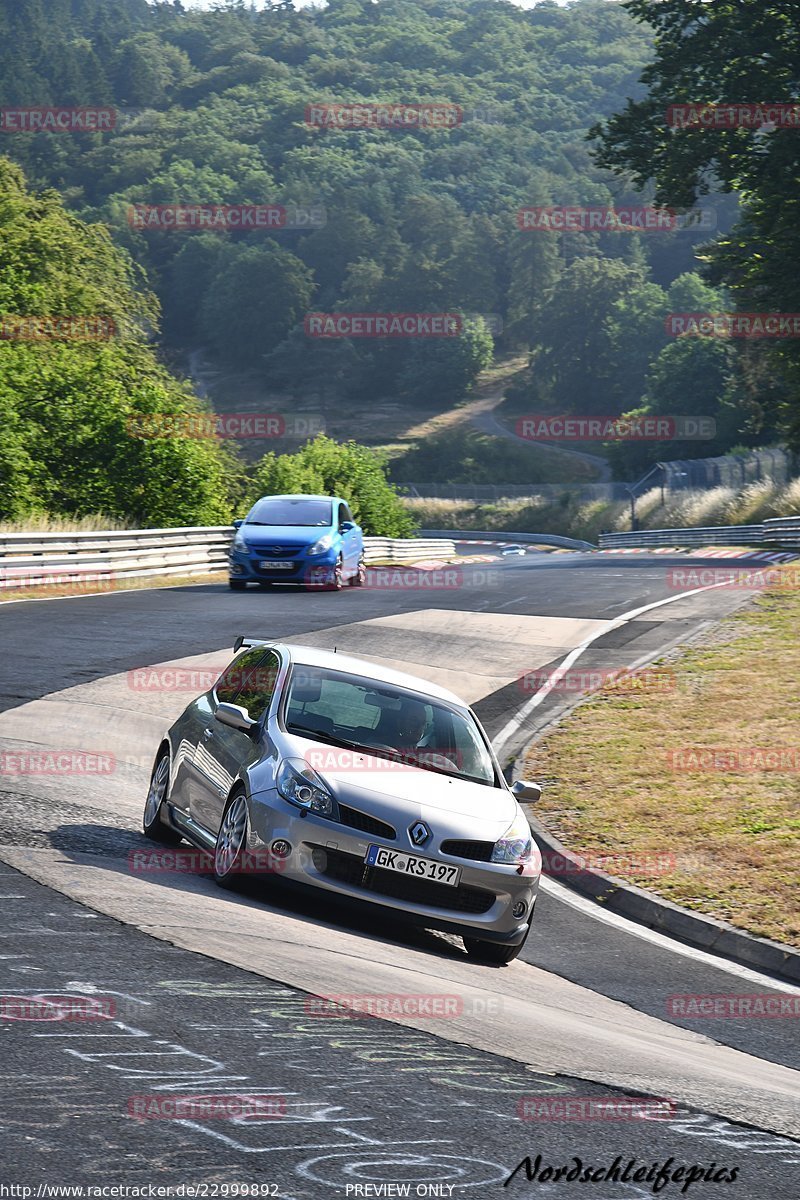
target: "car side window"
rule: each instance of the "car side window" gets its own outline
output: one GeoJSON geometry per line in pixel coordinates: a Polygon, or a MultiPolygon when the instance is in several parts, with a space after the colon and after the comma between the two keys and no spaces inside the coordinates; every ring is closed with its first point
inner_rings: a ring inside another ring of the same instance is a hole
{"type": "Polygon", "coordinates": [[[220,676],[213,688],[218,702],[231,703],[238,703],[237,697],[250,672],[257,668],[265,656],[264,646],[258,646],[245,651],[236,657],[220,676]]]}
{"type": "Polygon", "coordinates": [[[353,521],[353,518],[349,508],[345,503],[340,504],[339,521],[339,525],[344,521],[353,521]]]}
{"type": "Polygon", "coordinates": [[[245,708],[253,720],[259,720],[269,707],[274,691],[281,663],[278,654],[270,649],[257,663],[243,667],[241,674],[241,686],[236,698],[235,703],[245,708]]]}

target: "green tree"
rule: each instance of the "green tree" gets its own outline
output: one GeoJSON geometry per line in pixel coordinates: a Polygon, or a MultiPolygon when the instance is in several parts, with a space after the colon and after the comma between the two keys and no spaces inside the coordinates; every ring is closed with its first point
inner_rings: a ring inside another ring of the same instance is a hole
{"type": "Polygon", "coordinates": [[[259,463],[254,476],[256,490],[252,496],[253,500],[262,495],[298,492],[322,493],[341,496],[348,502],[356,520],[369,536],[409,537],[414,528],[412,519],[404,508],[394,487],[387,482],[384,459],[374,451],[352,441],[340,444],[322,434],[292,455],[267,454],[259,463]]]}
{"type": "MultiPolygon", "coordinates": [[[[376,397],[451,405],[463,347],[425,346],[400,339],[354,340],[350,346],[301,349],[299,323],[310,285],[315,309],[439,311],[498,313],[507,332],[503,345],[532,347],[538,355],[526,402],[582,409],[587,395],[606,411],[640,402],[646,369],[662,349],[652,316],[657,294],[641,291],[642,313],[632,310],[636,283],[617,293],[594,280],[577,321],[567,305],[570,283],[558,279],[583,259],[625,267],[665,289],[694,263],[690,254],[703,235],[541,234],[516,230],[515,216],[522,203],[613,203],[609,178],[590,161],[586,129],[644,92],[635,80],[653,53],[653,30],[619,5],[587,0],[565,6],[547,3],[528,9],[495,0],[337,0],[292,12],[291,4],[218,3],[208,11],[164,0],[0,0],[0,98],[5,103],[98,102],[145,110],[110,134],[40,135],[4,133],[3,148],[26,169],[35,187],[57,186],[68,207],[91,222],[104,222],[144,271],[162,306],[171,350],[202,349],[231,368],[254,368],[294,396],[319,395],[329,407],[343,396],[368,412],[376,397]],[[325,208],[327,223],[280,230],[266,246],[263,232],[214,234],[215,245],[197,233],[135,231],[127,227],[126,207],[133,203],[281,203],[325,208]],[[335,130],[314,127],[304,119],[308,102],[325,100],[412,101],[459,104],[464,119],[449,128],[335,130]],[[256,264],[265,254],[282,256],[274,270],[256,264]],[[560,305],[561,332],[550,321],[551,304],[560,305]],[[598,323],[586,340],[580,315],[598,323]]],[[[743,422],[780,401],[760,368],[750,372],[743,422]]],[[[758,247],[737,270],[757,270],[758,247]]]]}
{"type": "Polygon", "coordinates": [[[737,358],[735,349],[728,343],[686,335],[663,348],[649,371],[641,403],[624,414],[629,418],[652,416],[688,418],[698,422],[697,429],[703,436],[654,441],[623,441],[611,443],[606,447],[617,477],[629,479],[640,477],[648,467],[660,461],[714,456],[731,444],[737,426],[734,400],[737,386],[737,358]]]}
{"type": "Polygon", "coordinates": [[[509,281],[507,317],[508,336],[514,344],[530,348],[535,340],[538,320],[561,272],[563,264],[559,256],[559,239],[556,233],[517,230],[512,233],[509,251],[509,281]]]}
{"type": "Polygon", "coordinates": [[[535,337],[537,348],[533,363],[533,372],[553,410],[586,414],[613,415],[617,402],[616,359],[611,325],[615,317],[619,320],[618,306],[631,291],[644,283],[642,270],[619,261],[599,258],[584,258],[576,261],[560,276],[536,324],[535,337]]]}
{"type": "Polygon", "coordinates": [[[240,366],[261,367],[267,354],[274,350],[309,310],[313,289],[312,274],[297,257],[271,241],[265,246],[238,247],[224,256],[223,264],[204,296],[201,314],[201,330],[221,359],[240,366]]]}
{"type": "Polygon", "coordinates": [[[399,378],[399,389],[411,404],[437,406],[445,409],[463,399],[474,384],[480,372],[492,363],[494,345],[492,337],[482,317],[465,319],[457,337],[419,339],[412,344],[408,358],[399,378]]]}
{"type": "MultiPolygon", "coordinates": [[[[658,202],[687,208],[713,187],[743,196],[743,217],[731,234],[721,237],[711,255],[711,278],[726,283],[741,311],[792,313],[800,311],[800,201],[795,183],[800,172],[800,145],[794,130],[734,123],[733,128],[675,123],[667,111],[677,104],[771,103],[777,98],[796,99],[799,58],[797,33],[800,11],[798,0],[743,0],[739,3],[706,3],[702,0],[630,0],[625,6],[634,19],[655,29],[655,58],[642,75],[648,93],[605,123],[594,126],[591,133],[598,140],[597,163],[633,179],[640,188],[655,180],[658,202]]],[[[773,352],[791,387],[777,410],[795,446],[800,447],[800,351],[795,339],[778,342],[773,352]]]]}
{"type": "Polygon", "coordinates": [[[265,360],[265,377],[271,390],[287,389],[294,400],[310,397],[317,400],[324,414],[328,412],[328,407],[345,388],[353,388],[360,369],[360,360],[353,342],[348,339],[310,338],[303,327],[297,326],[290,334],[265,360]]]}
{"type": "Polygon", "coordinates": [[[605,323],[609,341],[609,355],[615,367],[609,389],[613,398],[613,412],[623,411],[639,404],[644,390],[648,369],[666,343],[665,319],[668,312],[668,298],[663,289],[651,282],[640,282],[632,287],[628,293],[614,302],[605,323]]]}
{"type": "Polygon", "coordinates": [[[0,515],[17,518],[36,508],[76,517],[99,512],[144,523],[171,525],[227,521],[241,469],[210,431],[199,437],[141,437],[136,414],[153,416],[156,428],[163,417],[177,418],[178,427],[186,431],[188,420],[203,413],[199,405],[155,359],[142,330],[156,326],[157,306],[153,297],[139,290],[140,274],[124,253],[113,247],[106,228],[86,225],[65,212],[56,193],[30,194],[19,168],[0,158],[0,317],[5,317],[10,331],[0,341],[0,515]],[[108,340],[87,340],[67,330],[55,338],[20,340],[18,317],[57,317],[73,319],[102,317],[113,323],[114,335],[108,340]]]}
{"type": "Polygon", "coordinates": [[[215,233],[194,235],[183,245],[170,264],[169,277],[165,287],[165,324],[168,335],[178,341],[195,339],[199,334],[199,316],[198,299],[206,295],[228,256],[229,248],[226,242],[215,233]]]}

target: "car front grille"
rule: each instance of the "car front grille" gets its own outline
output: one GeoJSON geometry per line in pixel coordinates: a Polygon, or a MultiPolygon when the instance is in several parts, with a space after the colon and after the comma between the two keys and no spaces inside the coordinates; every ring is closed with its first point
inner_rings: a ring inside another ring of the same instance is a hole
{"type": "Polygon", "coordinates": [[[476,861],[490,862],[495,843],[473,840],[446,840],[441,843],[441,852],[454,857],[476,861]]]}
{"type": "Polygon", "coordinates": [[[418,905],[478,915],[489,911],[497,899],[493,893],[463,886],[451,887],[431,881],[412,878],[366,865],[360,857],[328,848],[311,845],[313,861],[316,870],[325,877],[371,894],[380,895],[418,905]]]}
{"type": "Polygon", "coordinates": [[[339,804],[339,811],[340,822],[352,828],[386,840],[396,840],[396,830],[391,825],[352,808],[339,804]]]}
{"type": "Polygon", "coordinates": [[[259,545],[251,542],[249,546],[251,554],[267,559],[279,560],[288,558],[295,557],[305,548],[301,545],[287,545],[283,546],[271,545],[259,545]]]}

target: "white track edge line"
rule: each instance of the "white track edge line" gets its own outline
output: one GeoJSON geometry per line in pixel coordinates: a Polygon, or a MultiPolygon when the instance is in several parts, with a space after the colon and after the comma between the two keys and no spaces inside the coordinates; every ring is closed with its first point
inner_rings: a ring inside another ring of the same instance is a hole
{"type": "Polygon", "coordinates": [[[629,611],[605,623],[603,628],[594,632],[570,652],[559,666],[552,672],[544,685],[506,724],[494,740],[495,753],[501,755],[505,745],[510,739],[524,724],[532,712],[539,707],[572,665],[592,644],[611,631],[633,620],[644,613],[707,591],[729,586],[729,580],[723,582],[698,588],[659,600],[629,611]]]}

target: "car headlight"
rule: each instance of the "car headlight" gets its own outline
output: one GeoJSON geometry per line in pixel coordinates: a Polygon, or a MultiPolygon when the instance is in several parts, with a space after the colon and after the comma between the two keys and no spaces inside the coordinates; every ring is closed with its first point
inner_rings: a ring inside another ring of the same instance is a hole
{"type": "Polygon", "coordinates": [[[279,794],[286,800],[300,808],[312,811],[331,819],[338,819],[338,809],[335,799],[317,774],[302,760],[287,760],[283,761],[278,771],[276,784],[279,794]]]}
{"type": "Polygon", "coordinates": [[[495,844],[490,861],[494,863],[500,863],[517,865],[531,857],[533,847],[531,831],[527,821],[523,813],[519,811],[512,824],[502,837],[495,844]]]}
{"type": "Polygon", "coordinates": [[[233,547],[234,551],[247,552],[248,547],[241,529],[237,529],[233,542],[233,547]]]}
{"type": "Polygon", "coordinates": [[[319,538],[317,542],[308,549],[309,556],[320,555],[328,551],[333,546],[333,534],[329,532],[319,538]]]}

